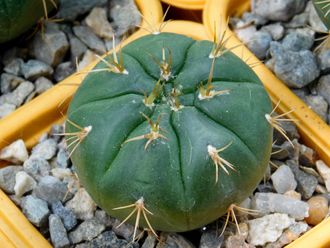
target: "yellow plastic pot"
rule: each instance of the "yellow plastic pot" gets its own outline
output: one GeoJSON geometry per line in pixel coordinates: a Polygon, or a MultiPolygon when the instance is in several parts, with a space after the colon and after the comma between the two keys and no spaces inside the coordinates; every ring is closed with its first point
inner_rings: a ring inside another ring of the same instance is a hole
{"type": "MultiPolygon", "coordinates": [[[[290,110],[294,110],[288,117],[297,120],[296,123],[304,143],[314,149],[323,160],[330,165],[330,127],[299,98],[264,65],[240,42],[233,32],[227,29],[226,38],[230,38],[226,48],[238,47],[232,50],[233,52],[244,59],[248,59],[251,64],[260,63],[259,66],[254,67],[254,70],[264,84],[268,92],[272,99],[273,103],[281,102],[279,110],[283,113],[290,110]]],[[[213,39],[215,30],[222,31],[227,28],[227,21],[228,17],[238,15],[249,9],[250,5],[250,0],[207,0],[205,6],[203,14],[203,21],[207,32],[210,38],[213,39]]],[[[330,247],[330,218],[328,218],[291,244],[286,247],[304,248],[325,247],[330,247]]]]}
{"type": "MultiPolygon", "coordinates": [[[[83,75],[76,73],[63,81],[59,84],[20,108],[10,115],[0,121],[0,149],[17,139],[22,138],[30,148],[36,144],[41,134],[50,130],[52,125],[63,122],[67,104],[73,94],[82,80],[83,75]]],[[[7,195],[0,190],[0,248],[12,247],[21,248],[48,248],[52,246],[48,242],[26,218],[22,213],[8,197],[7,195]]],[[[172,21],[165,26],[163,32],[173,32],[183,34],[191,37],[195,39],[206,39],[207,35],[203,25],[187,21],[172,21]]],[[[156,18],[157,23],[161,20],[162,14],[158,4],[154,1],[156,14],[147,15],[150,11],[150,5],[151,1],[148,0],[148,8],[144,9],[144,5],[139,5],[146,18],[156,18]]],[[[132,40],[144,35],[146,31],[140,30],[128,39],[125,44],[132,40]]],[[[88,71],[95,66],[95,62],[83,70],[88,71]]],[[[144,0],[137,1],[138,4],[144,0]]]]}
{"type": "Polygon", "coordinates": [[[205,2],[205,0],[160,0],[163,2],[171,6],[172,6],[185,9],[196,10],[202,10],[204,6],[205,2]]]}

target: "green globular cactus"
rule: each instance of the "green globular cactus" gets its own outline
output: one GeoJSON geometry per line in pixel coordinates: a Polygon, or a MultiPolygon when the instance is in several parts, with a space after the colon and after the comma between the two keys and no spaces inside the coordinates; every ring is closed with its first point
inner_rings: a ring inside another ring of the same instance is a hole
{"type": "Polygon", "coordinates": [[[329,31],[330,29],[330,0],[312,0],[314,6],[320,18],[324,24],[327,28],[329,31]]]}
{"type": "Polygon", "coordinates": [[[0,0],[0,43],[4,43],[17,37],[21,34],[25,32],[29,29],[34,25],[43,17],[48,18],[47,13],[56,7],[57,0],[0,0]]]}
{"type": "Polygon", "coordinates": [[[145,36],[131,43],[115,54],[105,57],[86,77],[74,97],[69,107],[65,133],[70,155],[81,183],[99,206],[111,215],[134,224],[154,230],[182,232],[200,227],[215,220],[226,213],[231,204],[238,204],[251,194],[263,176],[269,161],[272,143],[272,127],[266,117],[271,113],[271,102],[261,82],[249,66],[231,52],[209,41],[196,41],[185,36],[171,33],[159,33],[145,36]]]}

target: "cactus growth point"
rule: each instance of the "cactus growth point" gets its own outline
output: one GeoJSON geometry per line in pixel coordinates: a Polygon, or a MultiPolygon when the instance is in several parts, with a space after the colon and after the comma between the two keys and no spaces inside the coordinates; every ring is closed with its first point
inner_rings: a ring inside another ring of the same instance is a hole
{"type": "Polygon", "coordinates": [[[0,43],[3,43],[15,38],[29,29],[40,20],[40,18],[44,17],[48,20],[48,12],[52,10],[56,6],[57,0],[0,0],[0,43]]]}
{"type": "Polygon", "coordinates": [[[324,24],[327,28],[329,31],[330,29],[330,0],[312,0],[314,6],[320,18],[324,24]]]}
{"type": "Polygon", "coordinates": [[[272,127],[264,116],[272,111],[270,99],[257,76],[242,60],[229,51],[223,52],[218,56],[210,56],[215,45],[208,41],[196,41],[185,36],[171,33],[159,33],[145,36],[129,44],[115,55],[110,55],[101,60],[92,72],[88,74],[77,91],[69,107],[66,128],[66,140],[72,154],[71,158],[81,182],[97,204],[111,215],[123,220],[152,230],[175,231],[180,232],[195,229],[213,221],[224,214],[232,204],[241,202],[252,193],[263,176],[269,161],[272,143],[272,127]],[[120,66],[122,70],[113,70],[120,66]]]}

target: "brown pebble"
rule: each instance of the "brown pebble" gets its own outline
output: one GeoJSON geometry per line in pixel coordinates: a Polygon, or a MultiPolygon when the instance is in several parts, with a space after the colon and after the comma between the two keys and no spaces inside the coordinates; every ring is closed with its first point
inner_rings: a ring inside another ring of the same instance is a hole
{"type": "Polygon", "coordinates": [[[308,224],[312,225],[316,225],[320,223],[326,216],[328,212],[328,200],[325,198],[321,196],[315,196],[311,198],[310,198],[307,203],[309,204],[309,217],[308,217],[305,219],[308,224]]]}

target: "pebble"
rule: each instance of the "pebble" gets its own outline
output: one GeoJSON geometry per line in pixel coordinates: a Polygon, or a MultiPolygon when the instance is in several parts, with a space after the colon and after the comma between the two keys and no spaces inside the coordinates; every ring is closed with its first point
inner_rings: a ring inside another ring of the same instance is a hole
{"type": "Polygon", "coordinates": [[[61,148],[60,148],[57,154],[56,159],[57,166],[60,168],[67,168],[69,164],[69,155],[67,151],[65,149],[61,148]]]}
{"type": "Polygon", "coordinates": [[[298,184],[297,187],[297,191],[301,193],[304,200],[305,199],[309,199],[313,194],[318,184],[318,181],[316,177],[312,175],[306,173],[300,170],[298,166],[295,161],[291,160],[287,160],[286,163],[290,168],[295,176],[295,180],[296,179],[298,184]]]}
{"type": "Polygon", "coordinates": [[[56,29],[50,29],[46,28],[46,31],[41,35],[40,33],[34,37],[34,39],[31,45],[31,52],[34,57],[38,60],[42,61],[51,66],[55,66],[62,62],[69,48],[69,43],[65,34],[65,33],[60,30],[56,29]]]}
{"type": "Polygon", "coordinates": [[[96,54],[90,50],[87,50],[84,55],[82,59],[79,63],[78,66],[78,71],[84,70],[82,69],[85,67],[94,61],[98,59],[96,56],[96,54]]]}
{"type": "Polygon", "coordinates": [[[290,157],[291,159],[293,152],[294,149],[293,149],[291,144],[287,141],[279,145],[274,144],[272,147],[272,151],[271,158],[274,159],[280,160],[284,160],[290,157]]]}
{"type": "Polygon", "coordinates": [[[15,193],[14,189],[16,181],[16,175],[18,172],[23,170],[23,167],[21,166],[7,166],[5,167],[0,169],[0,188],[4,191],[9,194],[13,194],[15,193]]]}
{"type": "Polygon", "coordinates": [[[68,247],[70,244],[66,230],[60,218],[55,214],[51,214],[49,217],[49,230],[50,236],[52,243],[54,246],[54,248],[61,248],[68,247]]]}
{"type": "Polygon", "coordinates": [[[269,20],[276,21],[287,21],[291,18],[296,14],[303,10],[305,3],[304,1],[298,0],[276,0],[278,1],[270,0],[253,0],[252,3],[252,10],[257,14],[269,20]]]}
{"type": "Polygon", "coordinates": [[[32,190],[36,187],[37,183],[33,178],[24,171],[20,171],[16,173],[14,190],[16,196],[20,197],[26,193],[32,190]]]}
{"type": "Polygon", "coordinates": [[[55,140],[50,138],[51,139],[47,139],[35,146],[32,150],[31,158],[42,158],[48,160],[52,158],[56,155],[57,148],[57,144],[55,140]]]}
{"type": "Polygon", "coordinates": [[[83,56],[86,50],[87,50],[87,46],[79,39],[76,36],[72,35],[71,36],[69,39],[70,45],[71,61],[76,61],[76,59],[80,60],[83,56]]]}
{"type": "MultiPolygon", "coordinates": [[[[322,71],[329,69],[330,69],[330,49],[323,49],[317,54],[318,56],[319,64],[322,71]]],[[[327,77],[327,75],[323,76],[326,77],[327,77]]]]}
{"type": "Polygon", "coordinates": [[[36,158],[31,157],[25,161],[23,165],[24,170],[31,175],[34,179],[39,180],[43,177],[49,175],[51,167],[50,166],[48,162],[48,161],[43,158],[35,157],[36,158]]]}
{"type": "Polygon", "coordinates": [[[95,35],[89,27],[85,26],[74,26],[73,29],[74,34],[86,45],[91,49],[97,53],[100,54],[104,54],[106,51],[105,45],[103,41],[97,36],[95,35]]]}
{"type": "Polygon", "coordinates": [[[22,75],[21,71],[21,67],[24,63],[24,61],[20,58],[16,58],[12,60],[2,69],[6,72],[10,74],[12,74],[16,76],[20,76],[22,75]]]}
{"type": "Polygon", "coordinates": [[[111,218],[105,211],[101,210],[96,210],[95,213],[95,218],[97,219],[107,227],[111,227],[113,224],[113,222],[111,218]]]}
{"type": "Polygon", "coordinates": [[[203,231],[200,241],[199,248],[212,248],[221,247],[222,243],[223,243],[224,237],[219,235],[216,231],[212,230],[208,230],[204,232],[203,231]]]}
{"type": "Polygon", "coordinates": [[[314,167],[316,162],[317,155],[314,150],[302,144],[301,144],[299,148],[299,154],[300,152],[299,159],[299,163],[300,165],[314,167]]]}
{"type": "Polygon", "coordinates": [[[60,217],[62,222],[63,222],[64,226],[68,232],[69,231],[72,230],[77,224],[77,219],[75,215],[72,210],[69,209],[64,207],[62,203],[59,201],[55,202],[54,201],[51,205],[51,209],[53,213],[60,217]]]}
{"type": "MultiPolygon", "coordinates": [[[[90,242],[90,247],[96,248],[100,247],[119,248],[123,247],[128,248],[130,247],[127,241],[122,239],[118,239],[113,231],[106,231],[102,233],[97,237],[90,242]]],[[[151,242],[150,245],[143,248],[149,248],[154,247],[155,243],[152,247],[151,242]]],[[[153,237],[155,241],[157,239],[153,236],[149,236],[152,237],[153,237]]],[[[147,242],[149,235],[145,241],[146,242],[147,242]]],[[[134,247],[133,244],[132,247],[134,247]]]]}
{"type": "Polygon", "coordinates": [[[328,104],[330,104],[330,75],[325,75],[320,78],[319,82],[316,87],[318,94],[324,97],[328,104]]]}
{"type": "Polygon", "coordinates": [[[8,161],[12,163],[19,164],[27,160],[28,158],[28,152],[24,142],[22,139],[19,139],[12,143],[8,146],[4,148],[0,151],[0,159],[8,161]]]}
{"type": "MultiPolygon", "coordinates": [[[[121,226],[121,221],[117,219],[113,218],[111,218],[112,222],[112,229],[118,237],[119,236],[123,237],[127,240],[130,240],[132,237],[134,231],[134,227],[132,225],[125,223],[124,222],[121,226]]],[[[139,235],[140,231],[141,230],[137,230],[137,236],[139,235]]]]}
{"type": "Polygon", "coordinates": [[[273,183],[274,189],[275,187],[276,192],[282,194],[290,190],[295,190],[297,186],[297,183],[291,170],[288,166],[284,165],[282,165],[271,175],[271,179],[273,183]]]}
{"type": "MultiPolygon", "coordinates": [[[[225,248],[253,248],[256,247],[252,245],[245,242],[245,237],[241,235],[235,234],[237,235],[232,235],[227,238],[225,244],[225,248]]],[[[218,247],[220,248],[220,246],[216,246],[218,247]]],[[[213,247],[215,247],[214,245],[213,247]]]]}
{"type": "Polygon", "coordinates": [[[51,173],[52,175],[60,180],[64,180],[65,179],[73,176],[73,174],[69,168],[63,168],[57,167],[53,169],[52,168],[51,173]]]}
{"type": "Polygon", "coordinates": [[[318,224],[327,216],[328,212],[328,200],[325,198],[321,196],[315,196],[311,198],[306,202],[309,204],[309,216],[305,219],[308,224],[312,225],[316,225],[318,224]]]}
{"type": "Polygon", "coordinates": [[[294,16],[289,23],[284,23],[284,24],[286,28],[297,28],[306,27],[308,25],[309,15],[309,14],[304,12],[304,13],[299,14],[294,16]]]}
{"type": "Polygon", "coordinates": [[[6,73],[2,73],[1,76],[1,83],[0,81],[1,87],[1,93],[4,94],[9,93],[13,90],[21,83],[25,81],[23,78],[10,74],[6,73]]]}
{"type": "Polygon", "coordinates": [[[317,78],[320,73],[315,56],[311,51],[307,50],[296,52],[285,49],[282,45],[277,42],[271,42],[270,48],[270,52],[274,59],[275,64],[274,69],[277,76],[286,84],[290,87],[297,88],[301,88],[307,85],[317,78]]]}
{"type": "Polygon", "coordinates": [[[72,199],[66,203],[66,207],[72,210],[75,214],[77,218],[83,220],[87,220],[93,218],[95,210],[96,210],[96,205],[92,199],[84,188],[80,188],[72,199]]]}
{"type": "Polygon", "coordinates": [[[251,203],[253,209],[260,211],[260,213],[264,214],[273,213],[282,213],[287,214],[291,217],[297,220],[302,220],[308,216],[308,205],[306,202],[297,200],[287,196],[281,194],[271,193],[255,193],[251,203]]]}
{"type": "Polygon", "coordinates": [[[283,26],[279,23],[276,23],[272,24],[266,25],[261,28],[262,31],[265,31],[269,33],[272,37],[272,39],[276,41],[282,39],[285,33],[285,30],[283,26]]]}
{"type": "Polygon", "coordinates": [[[34,89],[34,84],[28,81],[23,81],[25,82],[20,83],[18,87],[13,91],[7,94],[0,96],[0,104],[2,104],[6,103],[16,105],[14,106],[19,107],[27,98],[33,91],[34,89]]]}
{"type": "Polygon", "coordinates": [[[249,49],[260,59],[264,59],[266,56],[271,43],[272,39],[271,35],[267,32],[263,31],[258,31],[256,32],[255,32],[251,40],[246,44],[249,49]]]}
{"type": "Polygon", "coordinates": [[[54,74],[54,79],[58,82],[62,81],[63,80],[75,72],[75,69],[71,61],[67,61],[60,64],[56,67],[54,74]]]}
{"type": "Polygon", "coordinates": [[[46,223],[50,212],[48,208],[47,202],[34,196],[30,195],[27,196],[22,198],[21,206],[24,214],[29,220],[33,224],[38,227],[44,226],[46,223]]]}
{"type": "Polygon", "coordinates": [[[253,38],[254,35],[257,31],[256,27],[257,26],[251,25],[241,28],[239,28],[235,29],[235,32],[238,37],[244,44],[248,44],[253,38]]]}
{"type": "Polygon", "coordinates": [[[113,35],[113,31],[112,27],[107,18],[106,8],[95,7],[89,14],[86,18],[85,21],[87,25],[88,26],[92,29],[95,34],[102,38],[105,38],[111,40],[113,35]]]}
{"type": "Polygon", "coordinates": [[[51,82],[48,78],[44,77],[39,77],[35,82],[35,91],[39,94],[40,94],[51,88],[53,85],[52,80],[51,82]]]}
{"type": "Polygon", "coordinates": [[[264,245],[269,242],[273,242],[277,240],[282,234],[284,229],[288,228],[290,226],[295,223],[294,219],[289,217],[287,214],[275,213],[276,214],[267,215],[263,217],[251,220],[248,221],[249,227],[249,231],[248,242],[253,245],[257,246],[264,245]]]}
{"type": "Polygon", "coordinates": [[[322,160],[318,160],[317,162],[316,160],[316,167],[318,172],[324,181],[327,191],[330,192],[330,169],[322,160]]]}
{"type": "Polygon", "coordinates": [[[313,45],[314,41],[314,37],[310,35],[311,34],[307,32],[303,32],[293,31],[295,32],[291,32],[285,36],[282,42],[283,47],[284,49],[292,51],[297,52],[305,50],[309,50],[313,45]]]}
{"type": "Polygon", "coordinates": [[[248,24],[261,25],[262,25],[266,24],[268,20],[265,18],[261,17],[261,16],[251,12],[244,12],[242,16],[243,24],[245,27],[248,24]]]}
{"type": "Polygon", "coordinates": [[[51,203],[63,200],[68,190],[66,184],[55,177],[51,176],[45,176],[40,179],[40,180],[36,188],[34,189],[33,194],[49,203],[51,203]]]}
{"type": "Polygon", "coordinates": [[[162,232],[160,235],[159,240],[160,240],[156,247],[157,248],[174,248],[172,247],[181,248],[194,248],[194,245],[189,242],[191,241],[189,241],[183,237],[183,236],[176,233],[168,233],[162,232]]]}
{"type": "Polygon", "coordinates": [[[22,72],[25,78],[29,80],[34,80],[42,76],[49,77],[52,73],[53,75],[53,69],[49,65],[44,62],[37,60],[31,59],[22,65],[22,72]]]}
{"type": "Polygon", "coordinates": [[[110,11],[110,15],[116,25],[116,35],[122,35],[133,29],[135,29],[137,25],[140,25],[141,21],[141,17],[137,7],[134,2],[134,0],[114,0],[110,2],[112,7],[110,11]]]}
{"type": "Polygon", "coordinates": [[[326,122],[327,120],[328,108],[328,104],[326,100],[321,96],[317,95],[316,96],[310,95],[306,97],[306,104],[326,122]]]}
{"type": "Polygon", "coordinates": [[[100,234],[105,228],[105,226],[98,220],[94,218],[92,219],[86,220],[79,225],[75,230],[69,233],[69,238],[73,244],[79,243],[82,241],[89,241],[91,240],[100,234]]]}
{"type": "Polygon", "coordinates": [[[284,195],[296,200],[299,200],[300,201],[302,197],[301,198],[301,194],[293,190],[292,190],[285,192],[284,195]]]}
{"type": "Polygon", "coordinates": [[[16,107],[14,104],[5,103],[1,105],[0,106],[0,119],[10,114],[15,111],[16,107]]]}

